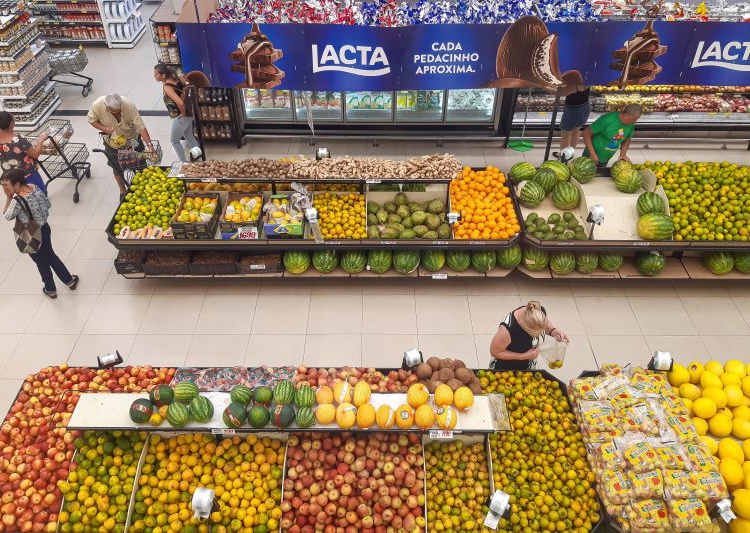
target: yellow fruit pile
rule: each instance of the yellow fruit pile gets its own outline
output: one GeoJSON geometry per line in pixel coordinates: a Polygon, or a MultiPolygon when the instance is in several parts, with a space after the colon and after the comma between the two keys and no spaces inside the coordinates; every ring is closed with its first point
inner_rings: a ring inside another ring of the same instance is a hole
{"type": "Polygon", "coordinates": [[[519,372],[498,372],[480,371],[478,375],[484,392],[503,393],[506,399],[512,431],[491,434],[490,440],[495,487],[510,495],[511,517],[500,519],[499,529],[505,531],[558,531],[582,533],[590,531],[599,520],[599,507],[594,486],[595,477],[586,460],[586,451],[579,428],[565,396],[557,382],[548,380],[541,373],[519,372]]]}
{"type": "Polygon", "coordinates": [[[429,531],[482,531],[482,523],[488,510],[485,504],[490,492],[488,460],[484,443],[464,444],[461,440],[450,442],[433,442],[425,447],[427,479],[427,519],[429,531]]]}
{"type": "Polygon", "coordinates": [[[488,166],[485,170],[475,171],[468,167],[464,168],[460,177],[452,181],[450,185],[451,208],[462,217],[454,227],[454,239],[495,240],[507,240],[521,230],[506,182],[506,177],[496,167],[488,166]]]}
{"type": "Polygon", "coordinates": [[[116,236],[123,228],[128,227],[134,231],[146,227],[150,228],[158,226],[164,229],[169,227],[172,218],[179,205],[184,189],[184,183],[179,178],[167,178],[167,173],[158,167],[149,167],[134,176],[128,193],[116,213],[113,231],[116,236]]]}
{"type": "Polygon", "coordinates": [[[115,431],[117,432],[87,432],[76,441],[77,452],[76,457],[77,469],[71,470],[66,481],[58,481],[58,487],[65,499],[63,509],[59,516],[59,531],[63,533],[75,532],[124,531],[129,501],[135,479],[138,464],[145,441],[145,434],[115,431]]]}
{"type": "Polygon", "coordinates": [[[325,239],[364,239],[366,235],[365,217],[366,211],[364,195],[355,193],[345,194],[326,193],[315,194],[313,198],[313,205],[317,210],[322,234],[325,239]]]}
{"type": "Polygon", "coordinates": [[[165,440],[153,435],[142,469],[130,531],[179,532],[194,530],[199,524],[190,507],[193,492],[198,487],[214,488],[220,509],[209,516],[213,531],[249,531],[253,529],[271,531],[277,530],[279,526],[284,454],[284,444],[279,440],[251,435],[244,438],[236,436],[216,443],[210,434],[184,434],[165,440]]]}
{"type": "Polygon", "coordinates": [[[258,196],[248,197],[250,196],[244,196],[238,200],[231,201],[227,207],[225,214],[225,220],[228,222],[240,223],[258,220],[262,206],[262,197],[258,196]]]}

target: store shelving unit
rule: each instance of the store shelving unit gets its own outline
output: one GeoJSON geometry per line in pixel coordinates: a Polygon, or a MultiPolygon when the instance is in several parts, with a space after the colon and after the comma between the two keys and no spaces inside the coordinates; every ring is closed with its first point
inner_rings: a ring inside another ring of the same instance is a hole
{"type": "Polygon", "coordinates": [[[169,2],[164,2],[150,19],[150,28],[152,37],[154,44],[157,62],[168,65],[179,72],[182,72],[181,58],[177,41],[176,28],[176,21],[177,15],[174,14],[172,7],[169,2]]]}
{"type": "Polygon", "coordinates": [[[14,114],[17,128],[21,130],[32,130],[45,121],[60,104],[60,99],[54,91],[54,83],[49,83],[48,76],[50,71],[47,57],[48,49],[46,44],[41,38],[39,19],[31,17],[24,11],[12,15],[0,17],[0,106],[14,114]]]}
{"type": "Polygon", "coordinates": [[[237,111],[233,89],[215,88],[197,88],[194,105],[194,116],[196,120],[196,127],[198,134],[198,139],[201,144],[207,142],[232,142],[241,147],[241,132],[237,125],[237,111]]]}

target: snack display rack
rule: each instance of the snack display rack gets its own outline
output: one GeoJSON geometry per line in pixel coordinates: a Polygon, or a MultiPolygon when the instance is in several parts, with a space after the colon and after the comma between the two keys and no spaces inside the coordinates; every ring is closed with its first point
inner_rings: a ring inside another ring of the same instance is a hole
{"type": "Polygon", "coordinates": [[[150,19],[150,29],[152,38],[154,45],[156,58],[158,63],[166,64],[181,73],[182,72],[180,54],[175,27],[177,15],[174,14],[171,4],[165,1],[156,11],[150,19]]]}

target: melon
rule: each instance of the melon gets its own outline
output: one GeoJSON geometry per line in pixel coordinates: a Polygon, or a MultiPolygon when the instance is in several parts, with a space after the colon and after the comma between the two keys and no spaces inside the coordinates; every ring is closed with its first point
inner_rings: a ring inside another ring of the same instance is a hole
{"type": "Polygon", "coordinates": [[[339,405],[336,410],[336,421],[341,429],[349,429],[353,427],[356,421],[356,414],[357,408],[350,403],[344,402],[339,405]]]}
{"type": "Polygon", "coordinates": [[[331,423],[335,420],[336,414],[336,408],[331,404],[319,404],[315,410],[316,421],[320,424],[326,425],[331,423]]]}
{"type": "Polygon", "coordinates": [[[472,252],[471,259],[472,266],[479,272],[484,273],[488,272],[494,268],[496,263],[496,253],[493,251],[478,251],[476,252],[472,252]]]}
{"type": "Polygon", "coordinates": [[[599,267],[603,270],[607,272],[614,272],[620,269],[623,263],[623,259],[622,255],[610,253],[599,253],[599,267]]]}
{"type": "Polygon", "coordinates": [[[615,186],[620,192],[632,194],[643,188],[643,179],[639,172],[636,169],[632,169],[630,173],[621,175],[615,178],[615,186]]]}
{"type": "Polygon", "coordinates": [[[449,269],[455,272],[465,272],[471,265],[471,254],[466,251],[459,250],[455,251],[449,251],[446,255],[446,263],[449,269]]]}
{"type": "Polygon", "coordinates": [[[412,406],[408,404],[402,404],[396,409],[395,414],[395,421],[397,426],[401,429],[408,429],[412,427],[414,420],[414,412],[412,406]]]}
{"type": "Polygon", "coordinates": [[[519,162],[512,166],[509,172],[509,176],[512,183],[519,183],[526,180],[531,179],[534,175],[536,171],[535,167],[531,164],[527,162],[519,162]]]}
{"type": "Polygon", "coordinates": [[[376,414],[376,422],[379,428],[384,429],[390,429],[393,425],[395,421],[395,412],[390,405],[384,404],[377,409],[376,414]]]}
{"type": "Polygon", "coordinates": [[[335,250],[330,249],[328,250],[321,250],[313,252],[312,260],[312,264],[315,269],[316,270],[321,273],[329,273],[336,269],[338,265],[338,256],[335,250]]]}
{"type": "Polygon", "coordinates": [[[295,396],[295,402],[298,407],[303,408],[308,407],[312,407],[315,402],[316,398],[316,394],[310,385],[306,384],[302,384],[296,391],[295,396]]]}
{"type": "Polygon", "coordinates": [[[582,184],[590,182],[596,174],[596,163],[588,157],[582,156],[571,160],[568,164],[572,177],[582,184]]]}
{"type": "Polygon", "coordinates": [[[371,388],[369,384],[365,381],[358,381],[353,390],[352,397],[352,402],[357,408],[369,402],[371,395],[371,388]]]}
{"type": "Polygon", "coordinates": [[[158,407],[171,404],[174,400],[174,391],[170,386],[162,384],[151,389],[149,393],[149,398],[152,404],[158,407]]]}
{"type": "Polygon", "coordinates": [[[550,253],[549,262],[550,271],[558,275],[564,275],[569,274],[575,270],[576,264],[576,258],[574,253],[570,251],[563,251],[550,253]]]}
{"type": "Polygon", "coordinates": [[[733,253],[734,268],[741,273],[746,274],[750,273],[750,253],[733,253]]]}
{"type": "Polygon", "coordinates": [[[458,414],[454,408],[449,406],[443,406],[438,409],[436,415],[436,423],[439,428],[446,430],[451,430],[455,428],[458,420],[458,414]]]}
{"type": "Polygon", "coordinates": [[[540,185],[544,190],[545,194],[549,194],[554,189],[558,182],[557,176],[555,172],[551,169],[547,168],[539,168],[533,178],[533,181],[540,185]]]}
{"type": "Polygon", "coordinates": [[[333,403],[333,390],[326,385],[322,385],[317,388],[316,393],[316,403],[321,404],[333,403]]]}
{"type": "Polygon", "coordinates": [[[293,424],[295,420],[295,410],[291,405],[279,404],[280,405],[275,405],[271,413],[271,421],[274,426],[281,429],[287,428],[293,424]]]}
{"type": "Polygon", "coordinates": [[[414,417],[414,421],[417,427],[423,430],[426,430],[430,428],[434,425],[435,418],[435,414],[431,406],[425,404],[418,407],[415,412],[414,417]]]}
{"type": "Polygon", "coordinates": [[[182,403],[178,402],[174,402],[168,406],[166,416],[168,423],[172,426],[178,428],[184,427],[189,421],[189,412],[187,407],[182,403]]]}
{"type": "Polygon", "coordinates": [[[281,404],[281,405],[293,403],[295,398],[295,387],[291,380],[282,380],[274,386],[273,399],[276,404],[281,404]]]}
{"type": "Polygon", "coordinates": [[[521,205],[528,208],[535,208],[539,206],[547,195],[541,185],[533,181],[525,181],[518,185],[518,200],[521,205]]]}
{"type": "Polygon", "coordinates": [[[147,423],[154,411],[153,404],[147,399],[141,398],[136,400],[131,404],[129,412],[130,418],[134,423],[139,424],[147,423]]]}
{"type": "Polygon", "coordinates": [[[250,426],[257,429],[263,428],[267,425],[270,420],[270,414],[267,408],[263,406],[257,405],[252,407],[248,410],[247,419],[250,426]]]}
{"type": "Polygon", "coordinates": [[[510,247],[502,250],[498,250],[497,255],[497,265],[503,268],[510,269],[514,269],[521,263],[522,257],[522,252],[520,244],[515,244],[510,247]]]}
{"type": "Polygon", "coordinates": [[[703,258],[703,262],[707,269],[716,275],[724,275],[732,271],[734,267],[734,261],[731,253],[725,252],[714,252],[706,254],[703,258]]]}
{"type": "Polygon", "coordinates": [[[434,401],[435,405],[439,407],[453,404],[453,399],[454,395],[453,390],[447,385],[441,382],[436,388],[434,394],[434,401]]]}
{"type": "Polygon", "coordinates": [[[595,252],[575,252],[576,266],[576,270],[583,274],[591,274],[598,268],[598,254],[595,252]]]}
{"type": "Polygon", "coordinates": [[[190,402],[189,407],[189,412],[192,419],[199,423],[206,423],[210,421],[214,414],[214,407],[210,399],[204,396],[199,395],[190,402]]]}
{"type": "Polygon", "coordinates": [[[656,251],[652,251],[650,252],[640,252],[636,254],[636,258],[635,260],[637,269],[643,274],[650,277],[658,275],[666,267],[666,259],[664,255],[656,251]]]}
{"type": "Polygon", "coordinates": [[[549,252],[539,249],[531,247],[525,247],[523,250],[523,266],[530,271],[541,271],[548,267],[549,261],[549,252]]]}
{"type": "Polygon", "coordinates": [[[308,407],[304,407],[299,409],[296,415],[296,425],[301,428],[308,428],[314,425],[316,420],[315,414],[312,408],[308,407]]]}
{"type": "Polygon", "coordinates": [[[283,261],[286,271],[292,274],[301,274],[305,272],[309,269],[311,262],[310,255],[308,252],[295,250],[296,251],[288,251],[284,253],[283,261]]]}
{"type": "Polygon", "coordinates": [[[400,250],[393,253],[393,266],[396,271],[404,275],[413,273],[419,267],[421,255],[419,250],[400,250]]]}
{"type": "Polygon", "coordinates": [[[269,387],[265,386],[261,386],[254,389],[253,393],[253,397],[252,401],[254,405],[260,405],[268,407],[271,403],[273,399],[273,390],[269,387]]]}
{"type": "Polygon", "coordinates": [[[580,192],[574,185],[569,182],[560,182],[555,187],[552,193],[552,202],[558,209],[567,210],[571,210],[577,208],[580,202],[580,192]]]}
{"type": "Polygon", "coordinates": [[[422,252],[421,263],[422,267],[429,272],[438,272],[444,267],[446,258],[444,250],[427,250],[422,252]]]}
{"type": "Polygon", "coordinates": [[[351,403],[352,399],[353,390],[351,386],[347,381],[342,382],[338,382],[334,385],[333,396],[334,402],[338,404],[351,403]]]}
{"type": "Polygon", "coordinates": [[[351,251],[347,251],[343,253],[340,263],[342,270],[349,274],[356,274],[361,272],[367,267],[367,254],[363,251],[353,250],[351,251]]]}
{"type": "Polygon", "coordinates": [[[472,391],[467,386],[462,386],[454,392],[454,404],[457,409],[461,411],[465,411],[469,409],[474,403],[474,395],[472,391]]]}
{"type": "Polygon", "coordinates": [[[415,383],[408,388],[407,395],[407,402],[411,407],[416,408],[428,402],[429,396],[429,392],[427,388],[424,384],[420,383],[415,383]]]}
{"type": "Polygon", "coordinates": [[[637,231],[640,238],[644,240],[666,240],[671,239],[674,231],[674,224],[671,218],[667,215],[655,213],[648,213],[639,218],[637,224],[637,231]]]}
{"type": "Polygon", "coordinates": [[[378,274],[382,274],[388,271],[392,265],[392,250],[373,250],[369,252],[368,261],[369,270],[378,274]]]}
{"type": "Polygon", "coordinates": [[[232,402],[239,403],[245,406],[249,404],[253,396],[253,392],[249,387],[242,385],[236,385],[231,389],[230,394],[230,398],[232,402]]]}
{"type": "Polygon", "coordinates": [[[222,419],[225,425],[229,428],[240,428],[245,421],[247,414],[246,408],[241,404],[232,402],[223,410],[222,419]]]}
{"type": "Polygon", "coordinates": [[[557,160],[548,160],[541,164],[540,168],[548,168],[554,171],[557,177],[558,181],[567,181],[570,176],[570,169],[566,165],[561,162],[557,160]]]}
{"type": "Polygon", "coordinates": [[[179,402],[187,405],[191,402],[193,398],[197,397],[200,391],[198,387],[192,382],[181,382],[174,387],[174,399],[179,402]]]}
{"type": "Polygon", "coordinates": [[[630,175],[633,170],[635,170],[634,166],[630,162],[623,160],[617,160],[612,166],[610,170],[610,174],[613,179],[616,179],[623,176],[630,175]]]}
{"type": "Polygon", "coordinates": [[[356,425],[361,429],[368,429],[374,425],[376,421],[376,412],[372,404],[366,403],[357,408],[356,419],[356,425]]]}
{"type": "Polygon", "coordinates": [[[636,204],[637,213],[639,217],[650,213],[665,214],[666,212],[666,208],[664,200],[659,194],[652,192],[645,192],[638,196],[636,204]]]}

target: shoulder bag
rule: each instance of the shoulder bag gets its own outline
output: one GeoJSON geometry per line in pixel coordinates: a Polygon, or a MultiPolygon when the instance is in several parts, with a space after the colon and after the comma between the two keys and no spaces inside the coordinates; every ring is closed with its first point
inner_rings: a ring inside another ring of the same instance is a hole
{"type": "Polygon", "coordinates": [[[29,219],[28,223],[23,223],[17,216],[13,228],[16,244],[20,252],[31,254],[39,252],[42,242],[42,237],[41,228],[38,223],[34,220],[30,207],[26,199],[16,194],[14,198],[21,206],[25,211],[29,219]]]}

